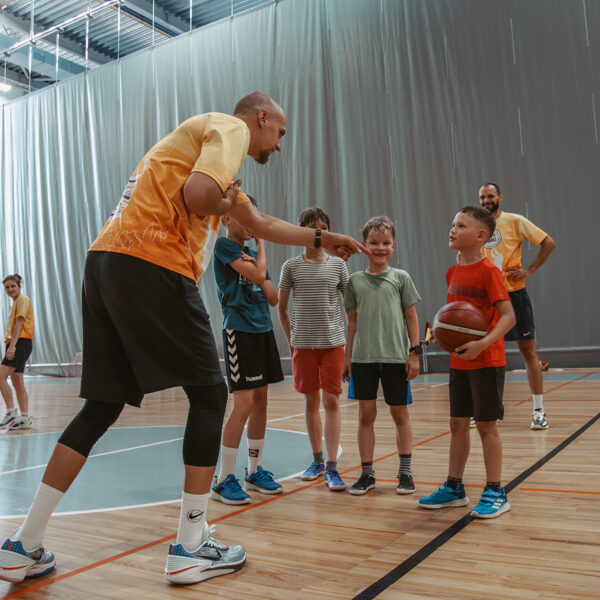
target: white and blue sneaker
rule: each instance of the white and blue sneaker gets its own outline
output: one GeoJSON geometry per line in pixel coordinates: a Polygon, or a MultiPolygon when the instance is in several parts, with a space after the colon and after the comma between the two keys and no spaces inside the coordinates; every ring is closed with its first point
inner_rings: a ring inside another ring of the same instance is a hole
{"type": "Polygon", "coordinates": [[[325,467],[324,463],[314,461],[303,473],[301,476],[301,479],[307,481],[311,481],[316,479],[325,473],[325,467]]]}
{"type": "Polygon", "coordinates": [[[15,411],[14,412],[6,412],[1,421],[0,422],[0,429],[10,429],[11,425],[19,419],[20,415],[15,411]]]}
{"type": "Polygon", "coordinates": [[[251,502],[251,498],[241,487],[238,480],[234,474],[230,474],[222,481],[217,483],[217,479],[215,476],[215,482],[212,488],[212,492],[211,497],[215,500],[217,500],[229,505],[236,505],[247,504],[251,502]]]}
{"type": "Polygon", "coordinates": [[[165,570],[165,576],[168,582],[174,584],[188,584],[197,583],[213,577],[229,574],[241,569],[246,561],[246,553],[244,548],[239,545],[229,547],[211,536],[216,527],[205,524],[203,536],[204,540],[197,550],[189,553],[182,544],[170,544],[165,570]]]}
{"type": "Polygon", "coordinates": [[[450,488],[445,482],[437,491],[430,495],[419,499],[418,502],[419,506],[426,509],[440,509],[446,507],[459,507],[467,505],[469,501],[462,483],[460,484],[460,488],[457,490],[450,488]]]}
{"type": "Polygon", "coordinates": [[[255,490],[264,494],[280,494],[283,490],[282,486],[277,482],[275,480],[272,472],[263,469],[262,466],[258,466],[256,472],[246,476],[245,481],[245,490],[255,490]]]}
{"type": "Polygon", "coordinates": [[[27,577],[39,577],[53,570],[55,566],[55,558],[53,553],[47,551],[41,546],[32,551],[26,551],[23,547],[21,541],[6,539],[0,550],[0,579],[12,582],[21,582],[27,577]]]}
{"type": "Polygon", "coordinates": [[[472,517],[486,519],[495,518],[506,512],[511,511],[511,506],[507,499],[507,498],[504,488],[500,488],[500,492],[486,487],[483,492],[479,502],[472,510],[470,514],[472,517]]]}
{"type": "Polygon", "coordinates": [[[330,469],[324,472],[324,480],[329,489],[333,491],[340,491],[346,489],[346,484],[341,478],[337,470],[333,469],[330,469]]]}

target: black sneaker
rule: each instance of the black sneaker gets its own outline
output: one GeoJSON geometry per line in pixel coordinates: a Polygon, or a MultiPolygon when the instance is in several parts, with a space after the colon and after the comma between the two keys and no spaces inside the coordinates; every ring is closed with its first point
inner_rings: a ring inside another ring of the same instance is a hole
{"type": "Polygon", "coordinates": [[[396,488],[397,493],[402,495],[411,494],[415,492],[416,488],[411,474],[401,473],[399,476],[398,481],[399,481],[397,489],[396,488]]]}
{"type": "Polygon", "coordinates": [[[353,484],[349,490],[349,493],[353,495],[363,495],[375,487],[375,475],[363,473],[357,481],[353,484]]]}

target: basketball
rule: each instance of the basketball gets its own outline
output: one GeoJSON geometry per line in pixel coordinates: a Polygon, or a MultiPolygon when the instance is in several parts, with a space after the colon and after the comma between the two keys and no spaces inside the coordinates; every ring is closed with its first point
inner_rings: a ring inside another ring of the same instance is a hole
{"type": "Polygon", "coordinates": [[[434,338],[437,344],[447,352],[453,352],[455,348],[460,346],[470,341],[476,341],[487,335],[488,323],[484,314],[477,308],[468,302],[462,301],[455,301],[444,306],[438,311],[434,318],[433,328],[434,338]]]}

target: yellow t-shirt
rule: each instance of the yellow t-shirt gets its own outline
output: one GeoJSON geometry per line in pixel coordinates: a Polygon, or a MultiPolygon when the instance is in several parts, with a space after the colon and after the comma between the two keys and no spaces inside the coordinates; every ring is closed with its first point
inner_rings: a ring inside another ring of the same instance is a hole
{"type": "Polygon", "coordinates": [[[24,317],[24,322],[19,334],[19,338],[33,339],[34,329],[34,320],[33,309],[31,301],[27,296],[20,294],[12,304],[5,336],[5,344],[9,344],[11,340],[13,331],[18,317],[24,317]]]}
{"type": "Polygon", "coordinates": [[[496,230],[489,240],[483,247],[483,253],[502,273],[503,281],[507,291],[512,292],[525,288],[525,280],[522,278],[510,281],[507,278],[507,268],[512,267],[521,268],[521,247],[524,240],[539,246],[547,236],[545,232],[521,215],[502,211],[496,221],[496,230]]]}
{"type": "MultiPolygon", "coordinates": [[[[183,200],[182,189],[191,172],[201,172],[215,180],[223,191],[230,185],[246,156],[250,139],[249,129],[241,119],[219,113],[209,113],[190,118],[153,146],[143,158],[130,178],[117,206],[88,251],[106,251],[134,256],[181,274],[197,282],[208,267],[222,218],[214,215],[198,216],[187,209],[183,200]]],[[[250,201],[244,193],[238,193],[237,204],[250,201]]]]}

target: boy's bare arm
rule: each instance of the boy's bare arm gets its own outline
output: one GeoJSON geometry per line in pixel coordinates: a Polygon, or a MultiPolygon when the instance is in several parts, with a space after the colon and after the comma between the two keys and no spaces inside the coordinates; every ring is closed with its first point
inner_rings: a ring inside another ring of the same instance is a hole
{"type": "Polygon", "coordinates": [[[353,341],[357,327],[357,311],[353,309],[346,309],[346,313],[348,322],[348,330],[346,348],[344,365],[342,377],[342,381],[349,381],[351,371],[352,353],[353,341]]]}
{"type": "MultiPolygon", "coordinates": [[[[410,345],[411,347],[419,345],[419,328],[418,317],[415,305],[411,305],[405,309],[404,313],[408,330],[410,345]]],[[[420,369],[419,356],[414,353],[410,353],[406,365],[407,379],[410,380],[418,376],[420,369]]]]}
{"type": "Polygon", "coordinates": [[[466,360],[471,360],[477,357],[487,347],[501,338],[515,325],[516,320],[511,300],[497,301],[495,305],[500,314],[500,318],[492,330],[480,340],[472,341],[457,347],[452,354],[466,360]]]}
{"type": "Polygon", "coordinates": [[[278,311],[279,318],[283,331],[291,349],[291,336],[290,327],[289,308],[288,308],[290,293],[290,289],[283,289],[279,288],[278,311]]]}
{"type": "Polygon", "coordinates": [[[261,286],[261,288],[270,306],[276,306],[279,300],[277,292],[270,279],[266,279],[261,286]]]}

